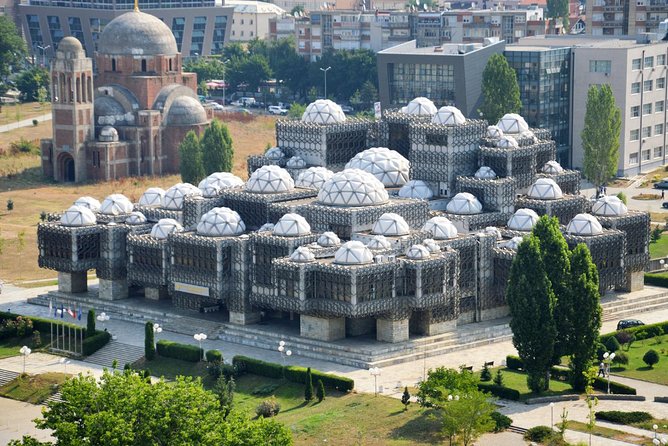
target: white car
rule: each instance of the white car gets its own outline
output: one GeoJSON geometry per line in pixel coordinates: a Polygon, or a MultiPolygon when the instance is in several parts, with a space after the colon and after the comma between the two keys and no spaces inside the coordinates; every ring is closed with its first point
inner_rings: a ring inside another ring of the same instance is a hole
{"type": "Polygon", "coordinates": [[[287,115],[288,111],[288,110],[279,106],[269,106],[267,111],[271,114],[276,115],[287,115]]]}

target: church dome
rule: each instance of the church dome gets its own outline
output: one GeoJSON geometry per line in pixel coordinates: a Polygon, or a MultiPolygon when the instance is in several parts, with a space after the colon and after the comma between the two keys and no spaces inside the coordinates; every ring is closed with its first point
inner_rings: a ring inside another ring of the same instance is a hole
{"type": "Polygon", "coordinates": [[[250,192],[271,194],[272,193],[282,193],[294,190],[294,181],[286,170],[278,166],[272,165],[265,165],[254,171],[246,184],[246,190],[250,192]]]}
{"type": "Polygon", "coordinates": [[[197,234],[205,236],[217,237],[236,236],[244,233],[246,228],[244,223],[237,212],[225,207],[220,207],[212,209],[202,216],[196,228],[197,234]]]}
{"type": "Polygon", "coordinates": [[[566,229],[569,234],[584,236],[589,236],[601,234],[603,232],[603,228],[597,218],[590,214],[577,214],[569,223],[566,229]]]}
{"type": "Polygon", "coordinates": [[[388,201],[389,196],[383,185],[376,177],[369,173],[358,169],[347,169],[333,175],[331,178],[324,183],[318,194],[318,201],[323,204],[327,205],[356,207],[360,206],[375,205],[382,204],[388,201]]]}
{"type": "Polygon", "coordinates": [[[430,234],[434,238],[432,239],[440,240],[456,238],[458,233],[457,229],[449,219],[441,216],[437,216],[428,220],[424,225],[422,230],[430,234]]]}
{"type": "Polygon", "coordinates": [[[296,187],[313,188],[319,190],[327,180],[333,176],[333,172],[326,168],[319,166],[311,167],[300,173],[296,181],[296,187]]]}
{"type": "Polygon", "coordinates": [[[400,236],[409,234],[410,230],[409,226],[405,220],[401,215],[394,213],[383,213],[373,225],[372,233],[375,234],[387,236],[400,236]]]}
{"type": "Polygon", "coordinates": [[[157,55],[173,56],[179,53],[174,35],[168,26],[155,16],[137,11],[131,11],[116,18],[106,25],[100,37],[98,48],[98,52],[103,55],[149,56],[157,55]]]}
{"type": "Polygon", "coordinates": [[[437,113],[437,109],[433,102],[429,99],[425,97],[417,97],[411,101],[404,107],[402,107],[401,112],[407,114],[412,115],[416,115],[431,116],[437,113]]]}
{"type": "Polygon", "coordinates": [[[455,214],[478,214],[482,212],[482,205],[475,196],[470,193],[464,192],[460,192],[453,197],[448,203],[446,207],[447,212],[455,214]]]}
{"type": "Polygon", "coordinates": [[[616,196],[603,196],[594,203],[592,207],[592,214],[602,216],[619,216],[627,214],[628,210],[626,205],[616,196]]]}
{"type": "Polygon", "coordinates": [[[437,112],[432,118],[432,123],[436,124],[447,125],[460,125],[465,123],[466,121],[465,117],[459,109],[453,106],[445,106],[440,108],[437,112]]]}
{"type": "Polygon", "coordinates": [[[367,246],[360,241],[349,241],[344,244],[335,252],[334,263],[342,265],[358,265],[372,263],[373,261],[373,255],[367,246]]]}
{"type": "Polygon", "coordinates": [[[69,59],[74,58],[81,58],[85,57],[85,52],[80,41],[76,38],[72,36],[65,37],[58,43],[56,53],[58,58],[58,53],[62,53],[64,57],[69,59]]]}
{"type": "Polygon", "coordinates": [[[60,223],[64,226],[75,227],[92,225],[96,224],[96,218],[92,211],[88,208],[83,206],[73,205],[61,216],[60,223]]]}
{"type": "Polygon", "coordinates": [[[561,189],[557,183],[551,178],[539,178],[533,183],[529,189],[528,194],[529,198],[544,200],[553,200],[563,198],[563,194],[561,189]]]}
{"type": "Polygon", "coordinates": [[[411,180],[404,184],[398,192],[398,196],[402,198],[409,198],[418,199],[429,200],[433,198],[433,192],[427,183],[421,180],[411,180]]]}
{"type": "Polygon", "coordinates": [[[196,99],[189,96],[180,96],[173,101],[167,112],[165,121],[166,125],[175,126],[189,126],[203,124],[207,122],[208,120],[205,110],[200,102],[196,99]]]}
{"type": "Polygon", "coordinates": [[[396,151],[383,147],[373,147],[356,154],[346,165],[347,169],[352,168],[359,169],[371,173],[387,187],[400,186],[404,185],[409,179],[410,162],[396,151]]]}
{"type": "Polygon", "coordinates": [[[107,125],[102,128],[98,138],[100,142],[119,142],[119,136],[117,131],[114,127],[107,125]]]}
{"type": "Polygon", "coordinates": [[[346,121],[346,117],[340,106],[331,100],[325,99],[319,99],[308,105],[301,119],[303,122],[307,122],[319,124],[331,124],[340,123],[346,121]]]}

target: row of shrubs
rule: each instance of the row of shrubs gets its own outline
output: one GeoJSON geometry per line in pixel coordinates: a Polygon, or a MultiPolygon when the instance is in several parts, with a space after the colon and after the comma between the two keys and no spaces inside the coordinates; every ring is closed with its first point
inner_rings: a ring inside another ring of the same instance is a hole
{"type": "Polygon", "coordinates": [[[668,278],[662,274],[657,274],[645,273],[644,276],[644,284],[649,285],[668,288],[668,278]]]}
{"type": "Polygon", "coordinates": [[[596,419],[609,422],[628,425],[652,421],[653,417],[649,412],[635,411],[626,412],[622,411],[597,411],[595,414],[596,419]]]}
{"type": "MultiPolygon", "coordinates": [[[[179,343],[166,340],[161,340],[156,343],[157,352],[160,356],[173,358],[191,362],[199,362],[203,356],[203,349],[193,345],[179,343]]],[[[213,352],[210,351],[206,353],[213,352]]],[[[222,359],[222,354],[220,358],[222,359]]]]}
{"type": "MultiPolygon", "coordinates": [[[[238,374],[248,373],[277,379],[284,378],[295,383],[306,384],[307,369],[303,367],[291,366],[286,366],[238,355],[233,358],[233,365],[238,374]]],[[[322,372],[317,370],[311,369],[311,373],[313,382],[321,380],[326,388],[345,392],[352,391],[354,387],[354,380],[348,378],[322,372]]]]}
{"type": "Polygon", "coordinates": [[[614,337],[621,331],[629,333],[635,337],[635,340],[642,340],[660,336],[665,333],[668,333],[668,321],[658,323],[633,327],[623,330],[617,331],[600,336],[600,342],[605,345],[607,345],[610,338],[614,337]]]}
{"type": "Polygon", "coordinates": [[[97,351],[103,347],[109,342],[111,338],[111,334],[109,332],[96,330],[95,334],[91,336],[85,337],[83,343],[82,348],[82,352],[84,356],[89,356],[97,351]]]}
{"type": "Polygon", "coordinates": [[[489,393],[497,397],[504,399],[516,401],[520,400],[520,393],[518,390],[510,388],[500,385],[484,382],[480,382],[482,383],[478,383],[478,389],[483,392],[489,393]]]}
{"type": "MultiPolygon", "coordinates": [[[[25,333],[25,335],[31,334],[33,330],[37,330],[43,333],[47,333],[50,331],[52,324],[71,329],[76,332],[76,335],[79,336],[78,331],[83,331],[84,338],[86,335],[86,331],[85,327],[78,326],[78,325],[62,321],[56,321],[51,319],[29,316],[23,316],[18,314],[7,312],[0,312],[0,321],[15,321],[19,318],[32,320],[32,329],[29,333],[25,333]]],[[[12,337],[17,334],[10,334],[5,337],[12,337]]],[[[0,339],[4,338],[1,335],[0,339]]]]}

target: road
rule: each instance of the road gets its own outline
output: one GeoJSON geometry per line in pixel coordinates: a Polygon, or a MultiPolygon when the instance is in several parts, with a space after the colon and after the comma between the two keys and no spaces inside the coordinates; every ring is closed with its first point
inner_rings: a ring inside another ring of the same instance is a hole
{"type": "Polygon", "coordinates": [[[3,125],[0,125],[0,133],[7,132],[11,130],[14,130],[18,128],[25,127],[30,127],[34,125],[32,120],[36,120],[40,122],[48,121],[52,119],[52,113],[48,113],[42,115],[12,123],[3,125]]]}

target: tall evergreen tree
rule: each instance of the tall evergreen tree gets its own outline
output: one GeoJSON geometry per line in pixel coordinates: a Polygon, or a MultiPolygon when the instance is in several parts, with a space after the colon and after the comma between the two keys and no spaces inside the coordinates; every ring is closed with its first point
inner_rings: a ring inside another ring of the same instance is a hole
{"type": "Polygon", "coordinates": [[[96,317],[94,309],[89,309],[87,316],[87,322],[86,337],[91,336],[95,334],[96,326],[96,317]]]}
{"type": "Polygon", "coordinates": [[[507,113],[518,113],[521,109],[520,92],[515,71],[509,65],[505,57],[501,54],[494,54],[489,59],[483,72],[482,85],[483,99],[483,103],[480,110],[487,121],[491,124],[496,124],[501,117],[507,113]]]}
{"type": "Polygon", "coordinates": [[[202,158],[205,174],[208,175],[215,172],[231,172],[233,165],[233,153],[232,140],[227,127],[218,120],[214,119],[206,130],[201,140],[202,152],[202,158]]]}
{"type": "Polygon", "coordinates": [[[610,85],[605,84],[600,86],[594,85],[589,88],[586,107],[584,127],[581,135],[584,154],[583,169],[585,175],[594,185],[600,186],[615,175],[617,168],[619,153],[618,154],[621,123],[621,115],[619,107],[615,104],[615,99],[610,85]]]}
{"type": "Polygon", "coordinates": [[[570,285],[573,305],[578,311],[573,311],[571,322],[578,329],[573,331],[571,342],[572,346],[571,365],[571,384],[575,390],[584,390],[587,383],[584,374],[592,365],[592,359],[596,351],[596,346],[602,322],[602,310],[600,304],[599,277],[597,269],[592,260],[589,250],[585,244],[579,244],[573,251],[570,261],[571,267],[571,281],[570,285]]]}
{"type": "Polygon", "coordinates": [[[198,135],[193,131],[189,131],[179,146],[180,162],[180,169],[182,181],[193,184],[197,184],[205,177],[205,173],[202,160],[202,152],[198,135]]]}
{"type": "Polygon", "coordinates": [[[145,325],[145,355],[146,359],[150,361],[154,359],[156,353],[155,349],[154,332],[154,328],[153,330],[154,325],[152,321],[147,321],[145,325]]]}
{"type": "Polygon", "coordinates": [[[511,319],[510,326],[513,333],[513,343],[523,361],[527,374],[527,385],[534,392],[539,393],[549,388],[548,374],[552,361],[556,336],[556,330],[552,313],[554,304],[554,295],[540,253],[540,244],[538,238],[532,235],[520,244],[517,254],[511,268],[506,295],[510,309],[511,319]]]}
{"type": "Polygon", "coordinates": [[[314,391],[312,379],[312,373],[310,367],[307,369],[304,398],[306,402],[310,402],[314,397],[314,391]]]}

